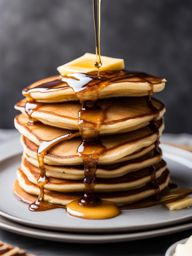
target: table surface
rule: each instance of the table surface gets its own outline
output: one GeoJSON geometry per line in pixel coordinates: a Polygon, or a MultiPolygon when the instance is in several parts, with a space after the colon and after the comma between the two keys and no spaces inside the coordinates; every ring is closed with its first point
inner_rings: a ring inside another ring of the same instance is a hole
{"type": "MultiPolygon", "coordinates": [[[[91,244],[74,244],[55,242],[48,241],[26,237],[19,235],[14,234],[6,231],[0,230],[0,239],[4,242],[9,243],[15,246],[18,246],[37,256],[58,256],[62,255],[71,256],[92,256],[96,255],[103,256],[101,255],[109,256],[117,255],[124,256],[163,256],[168,247],[175,242],[181,239],[188,237],[192,234],[191,230],[170,235],[156,238],[152,238],[143,240],[119,243],[95,245],[91,244]]],[[[192,143],[192,139],[191,135],[184,134],[180,135],[165,135],[162,139],[169,142],[176,144],[186,144],[191,147],[192,143]]],[[[18,135],[14,131],[0,130],[0,142],[3,143],[9,139],[11,139],[18,135]]]]}

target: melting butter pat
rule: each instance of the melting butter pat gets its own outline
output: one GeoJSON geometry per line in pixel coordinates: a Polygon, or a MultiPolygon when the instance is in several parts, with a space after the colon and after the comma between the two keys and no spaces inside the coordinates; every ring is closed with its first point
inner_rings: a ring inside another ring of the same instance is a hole
{"type": "Polygon", "coordinates": [[[177,200],[173,202],[165,204],[168,209],[171,210],[180,210],[186,208],[192,207],[192,197],[185,197],[185,198],[177,200]]]}
{"type": "Polygon", "coordinates": [[[175,253],[174,256],[191,256],[192,254],[192,235],[187,241],[186,243],[182,244],[178,244],[176,247],[175,253]]]}
{"type": "MultiPolygon", "coordinates": [[[[58,71],[62,76],[67,75],[71,73],[77,72],[78,73],[86,73],[99,70],[95,66],[96,58],[96,54],[86,53],[84,55],[80,57],[57,68],[58,71]]],[[[124,61],[123,59],[114,58],[103,56],[101,56],[102,65],[99,69],[100,71],[104,71],[121,70],[125,68],[124,61]]]]}

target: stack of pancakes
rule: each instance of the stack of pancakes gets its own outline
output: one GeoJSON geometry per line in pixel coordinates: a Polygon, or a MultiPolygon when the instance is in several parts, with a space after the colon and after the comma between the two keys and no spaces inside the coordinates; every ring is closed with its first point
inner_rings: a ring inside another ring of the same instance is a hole
{"type": "MultiPolygon", "coordinates": [[[[111,201],[120,206],[132,205],[150,198],[158,200],[161,194],[168,189],[170,178],[166,165],[159,148],[159,138],[164,128],[163,119],[165,107],[159,100],[151,98],[151,94],[164,90],[165,80],[145,74],[127,72],[123,77],[113,71],[114,79],[102,86],[98,82],[88,86],[84,83],[78,91],[87,96],[97,93],[97,104],[101,109],[105,109],[105,118],[99,126],[99,139],[105,149],[98,157],[94,191],[100,198],[111,201]]],[[[21,140],[24,150],[20,167],[17,172],[17,180],[15,184],[15,193],[23,200],[29,203],[33,202],[40,192],[38,181],[40,174],[40,165],[38,157],[38,149],[48,144],[52,146],[46,149],[43,159],[43,165],[47,179],[44,185],[44,201],[54,204],[65,206],[73,200],[80,198],[85,191],[83,158],[79,153],[79,147],[82,143],[82,138],[79,132],[80,123],[79,116],[82,106],[76,92],[60,75],[43,79],[29,86],[23,91],[24,99],[17,103],[16,108],[22,113],[15,118],[15,126],[21,134],[21,140]],[[66,135],[69,139],[65,140],[59,139],[66,135]]],[[[91,124],[96,124],[94,112],[89,120],[91,124]]],[[[91,80],[97,79],[95,74],[91,74],[91,80]]],[[[100,76],[106,77],[106,72],[101,72],[100,76]]]]}

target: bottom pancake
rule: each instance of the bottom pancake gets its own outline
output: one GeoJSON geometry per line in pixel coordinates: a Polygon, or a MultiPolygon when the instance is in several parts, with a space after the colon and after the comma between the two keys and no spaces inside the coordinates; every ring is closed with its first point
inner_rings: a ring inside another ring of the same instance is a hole
{"type": "MultiPolygon", "coordinates": [[[[99,194],[101,199],[113,202],[119,206],[123,206],[133,204],[141,201],[153,196],[157,195],[157,193],[160,193],[169,187],[170,179],[169,173],[167,170],[156,180],[159,185],[158,192],[154,185],[150,182],[144,186],[140,188],[127,191],[122,191],[107,193],[104,192],[99,194]]],[[[39,193],[39,189],[38,186],[29,181],[23,172],[20,169],[19,173],[18,178],[15,184],[14,190],[16,195],[22,200],[28,203],[32,203],[36,197],[39,193]]],[[[64,193],[52,191],[45,189],[44,200],[47,202],[58,205],[64,206],[71,202],[71,201],[79,199],[82,195],[82,193],[64,193]]]]}

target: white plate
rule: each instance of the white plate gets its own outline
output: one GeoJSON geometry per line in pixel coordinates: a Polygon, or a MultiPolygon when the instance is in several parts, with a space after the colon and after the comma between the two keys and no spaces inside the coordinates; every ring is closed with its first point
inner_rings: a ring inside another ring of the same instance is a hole
{"type": "Polygon", "coordinates": [[[31,227],[24,226],[18,223],[13,222],[0,216],[0,229],[2,229],[14,233],[35,238],[40,239],[55,241],[65,242],[72,243],[86,243],[84,244],[93,243],[115,243],[129,241],[139,240],[161,236],[170,234],[182,231],[192,229],[192,223],[187,223],[165,228],[151,230],[147,231],[133,232],[128,233],[108,234],[82,234],[63,232],[47,230],[39,229],[31,227]]]}
{"type": "MultiPolygon", "coordinates": [[[[50,211],[40,212],[30,212],[27,205],[19,201],[14,195],[12,191],[12,187],[16,174],[16,170],[20,163],[20,156],[15,154],[21,150],[17,141],[13,141],[7,145],[5,143],[0,149],[0,156],[2,152],[3,155],[0,167],[0,193],[1,197],[0,204],[0,215],[14,221],[27,225],[34,226],[40,228],[73,232],[90,232],[94,233],[99,232],[119,232],[126,231],[147,230],[159,227],[163,227],[190,220],[192,219],[192,208],[179,211],[172,212],[161,206],[150,207],[146,209],[124,210],[121,215],[113,219],[101,220],[85,220],[73,217],[69,215],[62,209],[55,209],[50,211]]],[[[165,156],[170,157],[167,159],[169,168],[172,172],[172,176],[177,183],[183,186],[192,187],[192,154],[182,150],[169,146],[163,145],[163,149],[165,156]]]]}
{"type": "Polygon", "coordinates": [[[175,250],[176,250],[176,246],[179,244],[183,244],[187,241],[187,237],[186,239],[181,239],[183,240],[178,241],[169,247],[167,251],[166,252],[165,256],[174,256],[175,250]]]}

